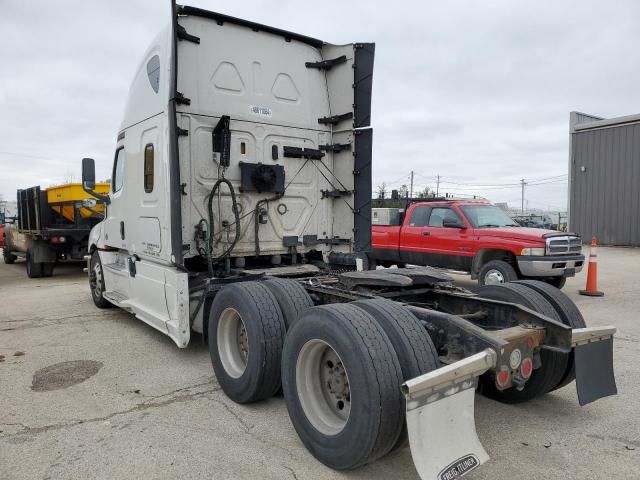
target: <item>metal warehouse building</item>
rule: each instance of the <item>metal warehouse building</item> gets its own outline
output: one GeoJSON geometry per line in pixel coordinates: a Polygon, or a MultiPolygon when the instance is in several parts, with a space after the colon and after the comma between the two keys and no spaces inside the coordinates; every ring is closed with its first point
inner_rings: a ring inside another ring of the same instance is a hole
{"type": "Polygon", "coordinates": [[[609,119],[605,119],[578,112],[570,113],[569,181],[569,229],[580,234],[586,243],[595,235],[600,245],[613,245],[640,246],[640,114],[609,119]]]}

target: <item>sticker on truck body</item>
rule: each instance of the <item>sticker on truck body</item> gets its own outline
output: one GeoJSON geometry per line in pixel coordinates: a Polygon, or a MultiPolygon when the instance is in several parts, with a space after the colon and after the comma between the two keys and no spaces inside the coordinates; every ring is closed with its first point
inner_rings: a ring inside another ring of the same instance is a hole
{"type": "Polygon", "coordinates": [[[264,106],[250,105],[249,108],[250,113],[254,115],[269,118],[273,117],[272,116],[272,110],[268,107],[264,106]]]}

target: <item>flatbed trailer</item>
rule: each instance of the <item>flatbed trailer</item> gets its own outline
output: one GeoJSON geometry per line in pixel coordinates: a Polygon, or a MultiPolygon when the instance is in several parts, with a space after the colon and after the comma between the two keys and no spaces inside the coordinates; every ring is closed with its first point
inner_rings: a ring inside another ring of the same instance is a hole
{"type": "MultiPolygon", "coordinates": [[[[81,262],[87,253],[88,238],[92,227],[103,219],[104,207],[93,197],[84,192],[80,183],[70,183],[45,189],[35,186],[17,191],[17,217],[5,226],[5,245],[3,249],[4,263],[11,264],[19,257],[25,258],[27,275],[31,278],[51,276],[57,262],[81,262]]],[[[96,185],[97,191],[102,192],[108,191],[108,182],[96,185]]]]}
{"type": "Polygon", "coordinates": [[[182,349],[196,337],[207,341],[216,380],[230,400],[243,404],[260,401],[282,391],[293,427],[303,443],[320,462],[339,470],[358,468],[409,444],[416,469],[424,480],[452,480],[468,474],[489,459],[475,431],[474,396],[476,391],[503,403],[527,402],[575,381],[580,405],[616,393],[612,356],[614,327],[588,328],[574,302],[553,286],[530,280],[481,287],[475,294],[455,285],[450,277],[432,268],[370,269],[372,128],[370,103],[375,46],[370,43],[335,45],[280,29],[172,2],[171,22],[150,45],[135,76],[114,152],[113,177],[108,195],[95,193],[95,161],[83,158],[83,187],[106,203],[106,218],[91,230],[86,260],[92,299],[98,308],[118,306],[169,337],[182,349]]]}

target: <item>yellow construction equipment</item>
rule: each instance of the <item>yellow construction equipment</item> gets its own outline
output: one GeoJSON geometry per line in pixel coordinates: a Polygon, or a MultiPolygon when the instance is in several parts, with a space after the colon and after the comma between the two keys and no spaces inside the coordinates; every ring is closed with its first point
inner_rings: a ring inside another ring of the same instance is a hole
{"type": "MultiPolygon", "coordinates": [[[[92,198],[89,194],[84,191],[81,183],[70,183],[47,188],[47,200],[52,209],[61,215],[66,219],[73,222],[75,213],[74,205],[86,198],[92,198]]],[[[87,208],[83,207],[78,209],[80,215],[85,218],[93,217],[97,215],[101,215],[104,211],[104,204],[99,204],[92,208],[87,208]]],[[[105,182],[101,183],[96,183],[95,192],[100,193],[107,195],[109,192],[110,183],[105,182]]]]}

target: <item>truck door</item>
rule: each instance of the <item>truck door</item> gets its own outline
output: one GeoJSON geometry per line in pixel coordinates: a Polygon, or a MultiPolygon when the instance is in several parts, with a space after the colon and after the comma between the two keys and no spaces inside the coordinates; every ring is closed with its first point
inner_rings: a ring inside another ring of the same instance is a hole
{"type": "Polygon", "coordinates": [[[124,215],[126,208],[127,181],[126,180],[126,166],[127,160],[124,146],[120,144],[115,153],[112,173],[110,193],[111,202],[107,207],[107,216],[104,227],[105,235],[105,245],[109,247],[121,250],[127,250],[127,234],[124,215]]]}
{"type": "Polygon", "coordinates": [[[429,232],[427,228],[431,207],[423,205],[414,205],[407,213],[407,218],[401,231],[400,236],[400,257],[403,262],[412,263],[422,265],[431,265],[429,256],[431,249],[430,240],[428,236],[429,232]]]}
{"type": "Polygon", "coordinates": [[[451,206],[435,206],[431,208],[427,225],[424,229],[428,239],[430,261],[429,265],[444,268],[469,271],[473,257],[473,230],[466,225],[464,219],[451,206]],[[453,220],[466,228],[445,227],[443,223],[446,219],[453,220]]]}
{"type": "Polygon", "coordinates": [[[161,225],[167,225],[169,221],[166,205],[166,190],[165,177],[160,174],[160,163],[162,148],[158,141],[158,133],[159,127],[153,124],[154,120],[149,120],[142,128],[132,127],[127,133],[132,141],[130,157],[135,159],[134,165],[128,170],[130,180],[128,201],[129,207],[125,222],[128,232],[129,252],[141,258],[155,259],[166,258],[168,253],[162,247],[161,225]]]}

